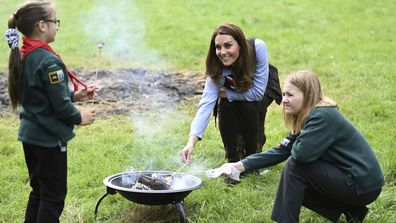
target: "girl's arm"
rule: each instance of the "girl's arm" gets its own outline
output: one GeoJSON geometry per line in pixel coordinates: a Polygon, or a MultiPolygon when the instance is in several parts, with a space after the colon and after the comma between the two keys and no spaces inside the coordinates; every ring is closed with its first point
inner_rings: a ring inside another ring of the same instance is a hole
{"type": "Polygon", "coordinates": [[[296,135],[292,134],[290,134],[282,140],[279,144],[271,148],[264,152],[260,153],[253,154],[247,157],[240,162],[242,162],[244,166],[246,171],[259,169],[272,166],[284,161],[289,157],[290,157],[291,153],[292,146],[296,139],[296,135]]]}

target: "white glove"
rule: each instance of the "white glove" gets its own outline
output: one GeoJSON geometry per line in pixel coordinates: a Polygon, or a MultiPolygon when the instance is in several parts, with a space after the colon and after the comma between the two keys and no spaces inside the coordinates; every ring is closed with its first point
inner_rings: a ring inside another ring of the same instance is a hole
{"type": "Polygon", "coordinates": [[[228,164],[225,164],[218,168],[205,171],[206,176],[209,178],[216,178],[222,175],[225,175],[234,180],[239,181],[240,181],[240,175],[241,171],[238,170],[234,167],[228,164]]]}

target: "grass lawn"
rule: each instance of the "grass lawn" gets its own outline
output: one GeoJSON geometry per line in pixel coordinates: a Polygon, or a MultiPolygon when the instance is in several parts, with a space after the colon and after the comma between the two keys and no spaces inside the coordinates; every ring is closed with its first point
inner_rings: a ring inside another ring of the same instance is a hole
{"type": "MultiPolygon", "coordinates": [[[[271,1],[265,0],[239,1],[129,0],[110,1],[100,0],[56,0],[57,16],[62,22],[55,43],[50,45],[58,52],[69,67],[86,70],[141,67],[147,69],[153,69],[203,73],[206,53],[213,29],[221,23],[232,22],[241,26],[248,37],[262,38],[267,45],[271,63],[279,68],[281,82],[292,70],[311,69],[319,75],[325,94],[337,101],[341,110],[364,134],[374,149],[385,175],[385,185],[379,198],[372,204],[365,222],[393,222],[396,217],[396,131],[395,127],[396,77],[395,3],[391,0],[375,1],[340,1],[291,0],[271,1]],[[99,40],[105,43],[99,64],[96,44],[99,40]]],[[[61,222],[95,222],[94,211],[96,202],[106,192],[102,180],[109,175],[130,170],[176,170],[182,165],[177,154],[187,140],[190,123],[194,116],[197,103],[195,99],[179,105],[173,110],[165,113],[153,111],[147,114],[127,116],[98,117],[94,125],[75,128],[77,135],[69,144],[68,194],[61,222]]],[[[200,174],[205,183],[204,187],[191,193],[186,199],[184,206],[187,216],[191,222],[269,222],[274,198],[283,164],[269,168],[267,175],[246,178],[237,187],[227,187],[221,179],[209,179],[200,174]]],[[[20,141],[16,141],[19,122],[15,115],[0,117],[0,222],[22,222],[29,190],[28,177],[20,141]]],[[[148,206],[135,204],[117,195],[109,196],[101,202],[97,222],[178,222],[177,210],[172,206],[148,206]]],[[[225,162],[220,135],[212,120],[202,141],[198,143],[194,155],[194,164],[185,171],[198,171],[219,166],[225,162]]],[[[287,132],[282,123],[280,106],[272,105],[267,116],[267,139],[266,148],[276,144],[287,132]]],[[[0,0],[0,30],[6,31],[8,17],[20,1],[12,0],[0,0]]],[[[0,76],[7,72],[9,50],[4,35],[0,35],[0,76]]],[[[322,217],[302,208],[301,222],[329,222],[322,217]]]]}

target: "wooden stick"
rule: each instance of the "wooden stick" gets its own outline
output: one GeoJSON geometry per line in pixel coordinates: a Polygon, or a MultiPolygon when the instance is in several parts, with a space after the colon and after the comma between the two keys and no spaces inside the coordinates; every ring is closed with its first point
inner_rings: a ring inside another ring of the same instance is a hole
{"type": "MultiPolygon", "coordinates": [[[[101,56],[101,50],[104,46],[104,43],[102,42],[98,42],[97,45],[98,48],[97,63],[95,77],[94,82],[94,84],[95,86],[98,78],[98,74],[100,62],[101,56]]],[[[94,98],[92,101],[93,105],[95,101],[95,100],[94,98]]]]}
{"type": "Polygon", "coordinates": [[[185,164],[182,166],[171,175],[172,178],[177,172],[178,172],[186,166],[187,166],[187,163],[183,163],[185,164]]]}

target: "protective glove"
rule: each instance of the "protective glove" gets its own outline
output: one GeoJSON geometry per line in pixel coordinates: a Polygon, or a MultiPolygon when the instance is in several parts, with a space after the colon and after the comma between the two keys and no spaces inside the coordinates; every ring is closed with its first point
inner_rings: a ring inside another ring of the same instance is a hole
{"type": "Polygon", "coordinates": [[[218,168],[205,171],[206,176],[209,178],[216,178],[222,175],[224,175],[234,180],[239,181],[240,181],[240,175],[241,171],[237,170],[235,167],[230,164],[223,164],[222,166],[218,168]]]}

